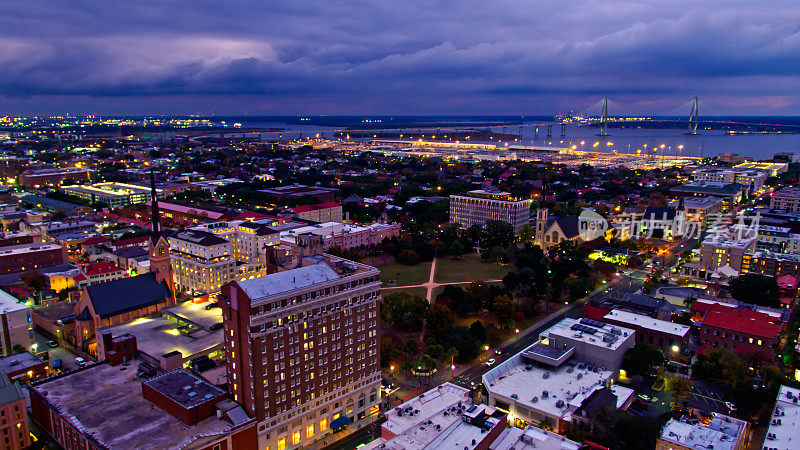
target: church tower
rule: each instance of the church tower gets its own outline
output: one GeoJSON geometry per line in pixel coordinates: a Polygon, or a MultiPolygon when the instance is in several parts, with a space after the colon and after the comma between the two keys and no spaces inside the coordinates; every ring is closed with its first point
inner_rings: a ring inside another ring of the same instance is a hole
{"type": "Polygon", "coordinates": [[[536,211],[536,223],[534,243],[538,245],[543,249],[545,249],[544,241],[545,239],[545,233],[547,230],[548,217],[549,211],[546,205],[546,190],[545,179],[543,175],[542,180],[542,185],[539,206],[536,211]]]}
{"type": "Polygon", "coordinates": [[[176,296],[169,252],[168,233],[161,231],[160,216],[160,212],[158,204],[154,173],[152,169],[150,173],[151,189],[151,225],[153,233],[150,238],[149,245],[149,251],[150,271],[155,273],[157,282],[166,281],[173,295],[172,299],[174,304],[176,296]]]}

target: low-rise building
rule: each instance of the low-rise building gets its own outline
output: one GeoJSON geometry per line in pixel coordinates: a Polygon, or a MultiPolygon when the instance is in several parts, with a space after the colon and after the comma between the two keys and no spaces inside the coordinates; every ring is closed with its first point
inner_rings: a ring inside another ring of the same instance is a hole
{"type": "Polygon", "coordinates": [[[770,202],[770,209],[776,209],[785,210],[796,213],[800,212],[800,188],[796,187],[784,187],[771,195],[770,202]]]}
{"type": "Polygon", "coordinates": [[[59,186],[66,181],[71,184],[75,182],[85,181],[89,181],[91,177],[91,170],[78,168],[62,168],[60,169],[46,169],[32,170],[24,172],[20,175],[19,180],[21,185],[30,188],[38,188],[48,186],[59,186]]]}
{"type": "Polygon", "coordinates": [[[69,261],[65,246],[53,243],[33,243],[0,248],[0,275],[33,271],[38,269],[56,266],[65,264],[69,261]]]}
{"type": "Polygon", "coordinates": [[[20,346],[29,350],[33,343],[33,337],[31,311],[30,306],[26,303],[16,298],[4,291],[0,289],[0,355],[5,356],[11,355],[15,353],[14,346],[20,346]]]}
{"type": "Polygon", "coordinates": [[[343,215],[342,212],[342,206],[336,202],[328,202],[318,204],[297,206],[288,209],[282,212],[282,215],[289,217],[295,217],[299,219],[317,222],[342,222],[343,215]]]}
{"type": "Polygon", "coordinates": [[[730,211],[732,207],[740,203],[744,195],[745,188],[742,184],[734,183],[702,182],[694,182],[674,187],[670,191],[675,197],[712,197],[722,199],[722,212],[730,211]]]}
{"type": "Polygon", "coordinates": [[[27,383],[31,381],[49,376],[51,368],[49,362],[34,354],[29,352],[24,352],[0,358],[0,370],[11,382],[27,383]]]}
{"type": "Polygon", "coordinates": [[[241,448],[257,448],[255,421],[244,412],[241,407],[226,399],[224,391],[183,370],[176,370],[142,381],[138,378],[136,369],[121,370],[108,364],[96,364],[85,368],[29,384],[31,418],[64,448],[187,448],[203,450],[241,448]]]}
{"type": "Polygon", "coordinates": [[[721,214],[723,201],[719,198],[713,197],[685,197],[683,201],[684,212],[687,220],[697,222],[704,222],[710,218],[721,214]]]}
{"type": "Polygon", "coordinates": [[[488,393],[488,404],[509,413],[509,419],[514,426],[524,427],[531,424],[547,423],[559,432],[569,423],[573,421],[573,414],[593,401],[595,390],[608,388],[617,408],[623,408],[632,401],[633,391],[627,388],[610,385],[620,366],[624,352],[633,347],[635,338],[633,330],[586,319],[577,320],[567,318],[540,335],[540,340],[497,366],[482,376],[483,384],[488,393]]]}
{"type": "Polygon", "coordinates": [[[236,261],[232,256],[232,245],[229,241],[210,232],[189,229],[176,232],[169,237],[171,262],[175,286],[177,290],[208,294],[218,292],[223,284],[235,279],[236,273],[236,261]]]}
{"type": "MultiPolygon", "coordinates": [[[[108,182],[89,185],[64,186],[60,189],[66,193],[83,199],[92,203],[99,203],[107,206],[111,208],[123,207],[135,204],[145,203],[151,199],[151,188],[147,186],[142,186],[133,184],[114,182],[108,182]]],[[[156,189],[158,198],[163,198],[165,195],[163,191],[156,189]]]]}
{"type": "Polygon", "coordinates": [[[112,262],[102,261],[101,262],[91,263],[82,268],[80,274],[74,278],[75,285],[80,288],[96,284],[119,279],[124,278],[126,274],[124,270],[112,262]]]}
{"type": "Polygon", "coordinates": [[[4,448],[11,449],[20,449],[27,448],[31,445],[26,402],[26,398],[20,386],[17,382],[10,381],[5,374],[0,374],[0,419],[0,436],[4,438],[4,448]]]}
{"type": "Polygon", "coordinates": [[[784,385],[780,387],[775,405],[765,437],[762,448],[766,450],[793,450],[800,441],[800,389],[795,388],[784,385]]]}
{"type": "Polygon", "coordinates": [[[368,226],[361,226],[336,222],[329,222],[291,229],[280,233],[281,241],[293,244],[298,244],[297,236],[306,235],[322,236],[323,250],[327,251],[332,247],[337,246],[343,249],[351,249],[366,248],[380,244],[383,240],[399,236],[400,224],[395,223],[389,224],[376,223],[368,226]]]}
{"type": "Polygon", "coordinates": [[[784,275],[789,275],[800,276],[800,255],[765,252],[752,252],[743,255],[742,260],[741,274],[753,273],[776,277],[784,275]]]}
{"type": "Polygon", "coordinates": [[[743,308],[735,308],[718,304],[713,304],[705,312],[700,328],[700,336],[701,352],[713,348],[723,348],[736,352],[746,358],[765,358],[771,361],[775,356],[780,340],[782,325],[779,320],[767,314],[743,308]]]}
{"type": "Polygon", "coordinates": [[[731,236],[726,233],[712,235],[703,240],[700,249],[700,264],[707,274],[711,274],[718,269],[729,265],[734,271],[741,272],[744,254],[755,252],[757,237],[739,237],[731,236]]]}
{"type": "Polygon", "coordinates": [[[489,450],[578,450],[582,448],[580,444],[556,433],[529,425],[523,429],[522,428],[512,427],[505,430],[499,436],[493,443],[489,445],[489,450]]]}
{"type": "Polygon", "coordinates": [[[637,343],[652,345],[662,350],[666,358],[674,360],[678,359],[688,342],[690,326],[675,323],[625,311],[614,309],[603,318],[604,322],[629,328],[635,330],[637,343]]]}
{"type": "Polygon", "coordinates": [[[749,426],[748,422],[725,415],[714,413],[712,418],[708,423],[691,419],[681,420],[671,419],[663,426],[661,435],[657,441],[656,450],[692,450],[703,449],[726,450],[742,450],[746,448],[749,426]]]}

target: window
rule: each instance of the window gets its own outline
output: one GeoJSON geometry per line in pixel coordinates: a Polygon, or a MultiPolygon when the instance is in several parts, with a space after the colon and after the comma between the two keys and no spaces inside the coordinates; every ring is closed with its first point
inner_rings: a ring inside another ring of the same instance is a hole
{"type": "Polygon", "coordinates": [[[292,444],[295,445],[299,444],[301,440],[301,433],[299,430],[292,433],[292,444]]]}
{"type": "Polygon", "coordinates": [[[323,431],[327,429],[328,427],[328,419],[326,418],[324,418],[320,420],[320,431],[323,431]]]}
{"type": "Polygon", "coordinates": [[[285,437],[281,438],[277,441],[277,447],[276,445],[277,450],[285,450],[287,442],[285,437]]]}
{"type": "Polygon", "coordinates": [[[309,438],[313,437],[313,436],[315,432],[315,425],[313,424],[311,424],[306,427],[306,437],[309,438]]]}

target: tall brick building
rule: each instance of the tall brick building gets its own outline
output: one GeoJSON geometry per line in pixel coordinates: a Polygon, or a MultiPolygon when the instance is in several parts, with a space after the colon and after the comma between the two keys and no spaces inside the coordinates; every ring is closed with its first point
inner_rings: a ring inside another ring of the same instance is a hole
{"type": "Polygon", "coordinates": [[[228,384],[234,399],[258,420],[259,448],[279,449],[296,448],[319,439],[330,431],[352,421],[377,418],[380,400],[380,386],[378,310],[380,291],[379,271],[373,267],[326,255],[304,258],[305,266],[248,280],[232,282],[223,286],[219,301],[223,314],[228,384]]]}

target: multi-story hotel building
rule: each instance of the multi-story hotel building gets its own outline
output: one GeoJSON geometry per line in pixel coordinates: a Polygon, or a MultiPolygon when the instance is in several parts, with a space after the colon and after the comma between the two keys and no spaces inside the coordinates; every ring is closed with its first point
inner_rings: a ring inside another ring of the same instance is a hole
{"type": "Polygon", "coordinates": [[[219,291],[222,285],[234,279],[236,274],[236,261],[232,256],[232,243],[212,233],[204,231],[190,229],[177,232],[169,236],[170,248],[169,252],[173,274],[174,284],[177,291],[188,291],[207,294],[219,291]]]}
{"type": "Polygon", "coordinates": [[[34,343],[32,327],[31,310],[28,304],[19,300],[2,290],[0,290],[0,356],[7,356],[16,353],[14,348],[17,344],[27,349],[34,343]]]}
{"type": "Polygon", "coordinates": [[[450,221],[465,229],[475,224],[483,226],[489,220],[499,220],[513,225],[515,234],[519,234],[521,228],[530,222],[530,200],[512,200],[510,193],[493,190],[473,190],[464,195],[450,195],[450,221]]]}
{"type": "Polygon", "coordinates": [[[258,420],[259,448],[274,450],[294,449],[315,441],[350,421],[377,419],[380,401],[379,330],[380,275],[376,268],[323,254],[315,256],[316,263],[252,279],[225,284],[218,299],[223,315],[228,386],[236,401],[258,420]]]}

